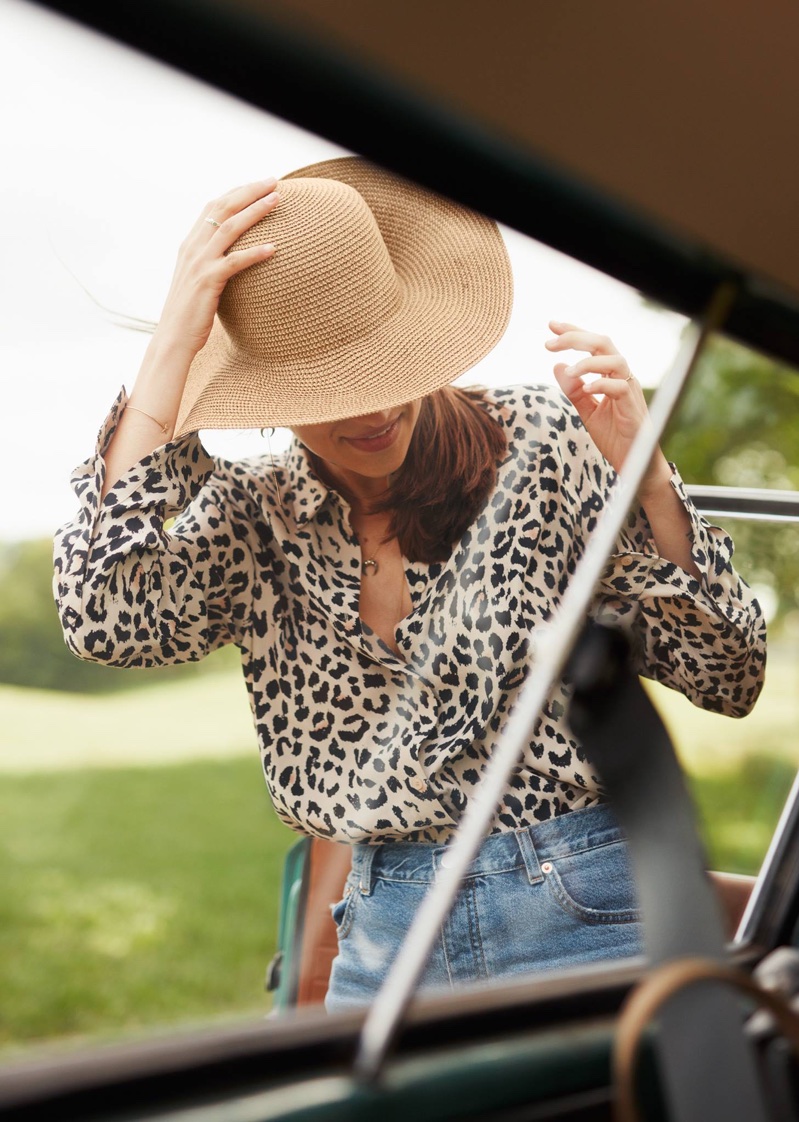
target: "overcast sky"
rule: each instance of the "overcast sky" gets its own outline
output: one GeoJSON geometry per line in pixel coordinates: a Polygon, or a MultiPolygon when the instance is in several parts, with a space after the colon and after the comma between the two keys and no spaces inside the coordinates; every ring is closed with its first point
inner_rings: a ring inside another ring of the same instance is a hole
{"type": "MultiPolygon", "coordinates": [[[[112,325],[80,287],[85,286],[104,306],[155,321],[168,286],[178,246],[205,202],[233,186],[348,152],[20,0],[0,0],[0,102],[3,106],[3,168],[0,195],[2,254],[0,261],[0,374],[4,396],[0,410],[0,540],[49,535],[76,511],[68,480],[72,468],[91,453],[99,425],[122,384],[131,389],[148,338],[112,325]]],[[[673,359],[683,318],[643,308],[637,292],[503,227],[514,269],[515,303],[510,328],[497,348],[462,380],[492,385],[552,381],[553,358],[543,348],[549,318],[562,319],[611,336],[643,384],[655,384],[673,359]]],[[[236,458],[265,448],[258,433],[206,432],[202,438],[211,453],[236,458]]]]}

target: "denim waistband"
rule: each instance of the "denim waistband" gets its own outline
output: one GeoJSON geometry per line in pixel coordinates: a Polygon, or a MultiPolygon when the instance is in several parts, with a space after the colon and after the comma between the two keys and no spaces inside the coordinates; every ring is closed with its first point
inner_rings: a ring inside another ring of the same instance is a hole
{"type": "MultiPolygon", "coordinates": [[[[525,868],[532,884],[542,879],[541,862],[596,848],[622,840],[624,836],[610,807],[606,804],[598,804],[581,810],[571,811],[541,823],[521,829],[487,836],[483,841],[465,877],[482,876],[525,868]]],[[[375,879],[425,883],[435,881],[436,871],[445,862],[448,847],[426,843],[392,841],[374,845],[357,844],[352,847],[352,867],[359,880],[360,892],[369,896],[375,879]]]]}

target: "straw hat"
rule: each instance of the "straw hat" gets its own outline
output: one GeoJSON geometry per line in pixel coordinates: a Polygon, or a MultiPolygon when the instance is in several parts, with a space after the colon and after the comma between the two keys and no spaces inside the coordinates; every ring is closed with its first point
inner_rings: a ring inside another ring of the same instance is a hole
{"type": "Polygon", "coordinates": [[[331,421],[402,405],[450,383],[485,356],[500,339],[508,323],[512,301],[512,274],[506,249],[496,223],[356,156],[315,163],[285,176],[276,187],[281,197],[277,209],[240,237],[234,249],[270,241],[278,247],[273,258],[245,269],[226,284],[209,340],[192,363],[179,410],[175,436],[202,428],[235,428],[295,425],[331,421]]]}

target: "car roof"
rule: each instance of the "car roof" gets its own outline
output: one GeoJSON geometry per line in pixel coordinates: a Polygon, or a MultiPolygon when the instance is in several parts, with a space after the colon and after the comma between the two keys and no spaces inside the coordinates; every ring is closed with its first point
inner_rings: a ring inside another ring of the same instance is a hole
{"type": "Polygon", "coordinates": [[[57,0],[49,4],[247,100],[450,195],[641,290],[647,296],[687,315],[700,315],[720,281],[732,279],[740,291],[725,328],[732,336],[790,362],[799,363],[799,226],[794,213],[799,191],[799,106],[794,47],[799,38],[799,7],[790,0],[774,0],[767,6],[686,0],[642,7],[636,0],[582,0],[546,6],[515,0],[492,6],[472,0],[414,0],[378,5],[366,0],[208,0],[188,6],[180,0],[127,0],[57,0]]]}

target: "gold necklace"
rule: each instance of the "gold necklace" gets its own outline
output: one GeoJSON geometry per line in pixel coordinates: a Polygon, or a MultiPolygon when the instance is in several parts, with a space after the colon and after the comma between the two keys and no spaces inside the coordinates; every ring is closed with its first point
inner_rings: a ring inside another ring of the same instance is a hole
{"type": "Polygon", "coordinates": [[[377,559],[378,554],[383,547],[387,543],[385,539],[381,540],[370,556],[363,557],[367,541],[367,537],[356,529],[357,536],[362,552],[362,560],[361,565],[362,575],[370,574],[375,576],[379,571],[379,565],[377,559]]]}
{"type": "Polygon", "coordinates": [[[376,575],[380,569],[376,559],[377,555],[382,548],[385,542],[381,541],[374,553],[371,557],[365,558],[362,559],[362,574],[365,575],[369,573],[376,575]]]}

